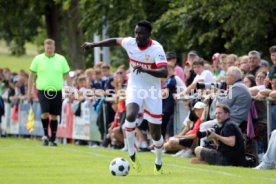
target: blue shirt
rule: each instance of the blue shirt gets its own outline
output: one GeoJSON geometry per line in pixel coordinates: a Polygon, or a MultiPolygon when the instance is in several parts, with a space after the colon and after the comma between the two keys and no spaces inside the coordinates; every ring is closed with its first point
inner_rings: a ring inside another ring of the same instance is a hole
{"type": "Polygon", "coordinates": [[[162,110],[163,114],[168,113],[166,114],[171,113],[175,112],[174,111],[174,104],[173,93],[176,93],[177,88],[176,87],[177,83],[176,82],[175,76],[174,75],[170,77],[166,80],[165,84],[164,84],[162,89],[169,89],[169,93],[168,97],[162,100],[162,106],[163,104],[162,110]]]}

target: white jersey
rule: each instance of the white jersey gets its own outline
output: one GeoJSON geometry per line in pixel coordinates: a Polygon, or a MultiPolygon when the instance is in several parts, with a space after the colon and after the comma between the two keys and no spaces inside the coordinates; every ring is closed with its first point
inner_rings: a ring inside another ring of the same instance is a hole
{"type": "Polygon", "coordinates": [[[150,41],[148,47],[144,49],[140,49],[136,43],[136,39],[131,37],[126,37],[128,38],[124,38],[120,41],[120,45],[125,49],[127,53],[129,58],[130,68],[130,74],[128,82],[128,86],[131,87],[142,88],[147,89],[152,86],[156,89],[160,89],[161,91],[161,79],[153,76],[146,73],[141,73],[137,75],[137,74],[133,72],[133,67],[137,65],[139,65],[145,68],[149,68],[154,69],[161,66],[167,66],[167,62],[166,58],[165,53],[162,46],[157,41],[151,40],[150,41]]]}

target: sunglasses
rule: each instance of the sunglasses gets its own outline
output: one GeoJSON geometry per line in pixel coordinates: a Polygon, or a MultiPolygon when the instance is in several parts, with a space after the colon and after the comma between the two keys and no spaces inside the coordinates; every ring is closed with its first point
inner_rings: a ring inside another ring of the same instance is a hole
{"type": "Polygon", "coordinates": [[[122,72],[116,72],[116,74],[122,75],[124,73],[122,72]]]}

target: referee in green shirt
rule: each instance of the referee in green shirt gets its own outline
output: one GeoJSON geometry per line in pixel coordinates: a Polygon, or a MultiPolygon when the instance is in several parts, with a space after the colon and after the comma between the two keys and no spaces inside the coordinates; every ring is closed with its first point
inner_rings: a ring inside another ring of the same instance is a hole
{"type": "Polygon", "coordinates": [[[28,100],[31,101],[31,97],[33,82],[36,77],[36,87],[38,91],[38,96],[41,108],[41,119],[44,131],[44,135],[42,138],[43,145],[48,146],[50,142],[50,146],[57,146],[56,141],[55,143],[57,129],[58,125],[57,118],[61,113],[62,103],[62,89],[64,82],[68,75],[70,69],[66,60],[65,57],[59,54],[55,53],[55,41],[51,39],[46,39],[44,42],[44,47],[45,53],[36,56],[31,63],[29,76],[28,83],[28,100]],[[50,122],[51,136],[49,138],[48,132],[48,128],[50,122]]]}

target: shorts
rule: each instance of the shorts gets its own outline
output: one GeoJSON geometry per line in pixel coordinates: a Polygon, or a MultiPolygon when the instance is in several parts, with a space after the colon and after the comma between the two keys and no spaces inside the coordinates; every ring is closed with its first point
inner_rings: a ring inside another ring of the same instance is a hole
{"type": "Polygon", "coordinates": [[[187,148],[190,148],[193,144],[193,140],[191,139],[180,138],[179,140],[179,144],[187,148]]]}
{"type": "Polygon", "coordinates": [[[221,153],[214,149],[204,148],[202,148],[200,155],[202,159],[203,160],[207,162],[208,164],[213,165],[222,165],[227,166],[225,165],[230,165],[229,162],[228,162],[226,157],[221,154],[221,153]]]}
{"type": "Polygon", "coordinates": [[[146,89],[132,90],[131,90],[129,86],[126,92],[126,105],[131,104],[129,103],[134,103],[138,104],[139,108],[140,109],[144,109],[144,119],[146,119],[149,123],[162,125],[161,124],[162,122],[162,99],[157,96],[155,97],[148,96],[146,95],[151,93],[146,89]]]}
{"type": "Polygon", "coordinates": [[[38,93],[38,97],[41,108],[41,113],[48,113],[52,115],[59,115],[61,114],[62,104],[62,92],[60,91],[55,92],[50,91],[48,92],[41,90],[39,90],[38,93]]]}

